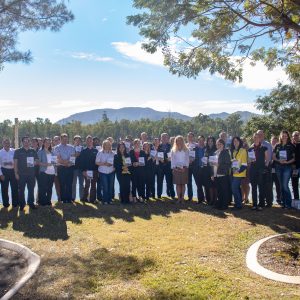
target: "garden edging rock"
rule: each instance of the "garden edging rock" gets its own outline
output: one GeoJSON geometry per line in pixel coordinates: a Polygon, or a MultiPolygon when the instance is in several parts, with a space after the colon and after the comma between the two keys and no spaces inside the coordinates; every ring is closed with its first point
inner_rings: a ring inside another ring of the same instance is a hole
{"type": "Polygon", "coordinates": [[[257,274],[269,279],[276,281],[293,284],[300,284],[300,276],[291,276],[277,273],[267,269],[260,265],[257,258],[258,251],[261,245],[267,241],[271,239],[286,234],[278,234],[276,235],[270,236],[260,240],[255,243],[248,249],[246,257],[246,262],[247,266],[249,269],[257,274]]]}
{"type": "Polygon", "coordinates": [[[20,244],[13,242],[1,239],[0,240],[0,248],[1,248],[16,252],[22,256],[27,262],[28,267],[26,272],[12,287],[0,300],[7,300],[11,298],[34,274],[37,270],[40,264],[40,258],[37,254],[33,252],[28,248],[20,244]]]}

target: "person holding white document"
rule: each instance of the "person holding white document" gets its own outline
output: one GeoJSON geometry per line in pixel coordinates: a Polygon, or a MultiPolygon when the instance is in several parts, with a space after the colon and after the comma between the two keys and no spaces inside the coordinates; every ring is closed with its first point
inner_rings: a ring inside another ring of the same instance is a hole
{"type": "Polygon", "coordinates": [[[150,143],[146,142],[144,142],[143,145],[143,149],[145,153],[146,157],[145,158],[145,175],[146,195],[146,200],[148,201],[150,197],[155,198],[154,181],[155,176],[154,174],[154,170],[155,164],[152,158],[156,156],[152,151],[156,151],[155,150],[151,150],[152,145],[150,143]],[[154,155],[151,155],[151,151],[152,153],[154,155]]]}
{"type": "Polygon", "coordinates": [[[26,136],[22,138],[22,147],[14,151],[14,167],[15,177],[18,182],[19,194],[19,206],[20,211],[23,211],[26,204],[25,201],[25,188],[27,185],[28,194],[27,203],[32,210],[36,208],[34,201],[35,174],[35,165],[37,165],[38,158],[37,153],[34,149],[30,148],[30,138],[26,136]]]}
{"type": "Polygon", "coordinates": [[[145,193],[145,173],[146,155],[144,151],[140,149],[140,141],[139,139],[135,139],[133,143],[133,147],[134,147],[129,153],[129,155],[131,159],[133,168],[132,169],[132,196],[133,202],[139,201],[143,202],[146,198],[145,193]],[[137,196],[137,191],[138,193],[138,199],[137,196]]]}
{"type": "Polygon", "coordinates": [[[212,180],[216,182],[217,196],[217,200],[215,206],[218,209],[227,209],[228,207],[230,191],[229,176],[231,164],[231,160],[229,152],[225,147],[225,143],[222,139],[218,139],[216,143],[217,150],[214,154],[214,156],[210,157],[212,162],[210,163],[211,167],[211,175],[212,180]]]}
{"type": "Polygon", "coordinates": [[[3,206],[7,208],[9,207],[9,198],[8,189],[10,184],[12,203],[13,208],[18,206],[18,185],[15,177],[14,170],[14,161],[13,159],[15,150],[10,147],[11,143],[9,139],[5,138],[2,143],[4,147],[0,151],[0,161],[1,167],[0,171],[1,187],[3,206]]]}
{"type": "Polygon", "coordinates": [[[112,150],[112,145],[110,141],[108,140],[104,140],[102,146],[102,150],[98,152],[98,153],[96,157],[96,165],[98,165],[98,169],[99,175],[98,184],[100,184],[103,191],[103,198],[102,203],[105,204],[112,204],[113,191],[114,181],[114,155],[115,155],[112,150]]]}
{"type": "Polygon", "coordinates": [[[268,165],[268,151],[267,147],[266,147],[261,144],[261,140],[259,134],[255,133],[253,137],[254,144],[248,149],[248,161],[249,165],[250,181],[252,193],[252,201],[253,205],[252,210],[261,211],[265,204],[265,186],[266,182],[263,178],[265,170],[268,165]],[[259,203],[257,200],[257,188],[259,192],[259,203]]]}
{"type": "Polygon", "coordinates": [[[279,143],[275,147],[273,151],[273,161],[274,159],[275,170],[279,180],[281,191],[281,195],[282,199],[281,200],[283,208],[291,208],[291,204],[292,200],[291,197],[291,193],[288,185],[291,178],[292,170],[292,165],[295,161],[295,148],[291,141],[288,131],[284,130],[280,134],[279,139],[279,143]]]}
{"type": "Polygon", "coordinates": [[[44,138],[42,148],[38,151],[39,165],[39,172],[38,189],[38,193],[39,205],[43,206],[47,205],[51,206],[52,190],[54,182],[55,171],[55,167],[52,161],[53,153],[51,143],[51,138],[44,138]]]}
{"type": "Polygon", "coordinates": [[[188,170],[190,161],[189,156],[189,150],[184,142],[184,140],[182,136],[177,136],[175,139],[174,144],[171,151],[171,167],[173,175],[173,183],[176,184],[176,189],[178,200],[178,202],[183,202],[184,200],[185,189],[185,185],[188,184],[188,170]]]}

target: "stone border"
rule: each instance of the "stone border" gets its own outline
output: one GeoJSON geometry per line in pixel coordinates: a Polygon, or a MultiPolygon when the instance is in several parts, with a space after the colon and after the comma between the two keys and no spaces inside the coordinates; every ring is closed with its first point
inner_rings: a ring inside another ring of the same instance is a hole
{"type": "Polygon", "coordinates": [[[260,240],[255,243],[248,249],[246,257],[246,262],[247,266],[249,269],[257,274],[269,279],[276,281],[292,284],[300,284],[300,276],[292,276],[280,274],[269,270],[260,265],[257,259],[257,254],[259,249],[262,244],[268,240],[286,234],[277,234],[260,240]]]}
{"type": "Polygon", "coordinates": [[[5,240],[1,239],[0,240],[0,247],[9,250],[16,252],[19,254],[27,261],[28,267],[26,272],[12,287],[0,300],[6,300],[10,299],[13,295],[17,293],[17,292],[34,274],[37,270],[40,264],[40,257],[28,248],[20,244],[5,240]]]}

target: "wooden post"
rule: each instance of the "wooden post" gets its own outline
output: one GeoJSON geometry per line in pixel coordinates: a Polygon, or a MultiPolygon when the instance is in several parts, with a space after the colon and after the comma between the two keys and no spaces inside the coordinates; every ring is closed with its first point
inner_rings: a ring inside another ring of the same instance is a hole
{"type": "Polygon", "coordinates": [[[15,118],[15,133],[14,131],[15,135],[15,144],[14,142],[15,146],[14,144],[15,149],[19,148],[19,123],[18,118],[15,118]]]}

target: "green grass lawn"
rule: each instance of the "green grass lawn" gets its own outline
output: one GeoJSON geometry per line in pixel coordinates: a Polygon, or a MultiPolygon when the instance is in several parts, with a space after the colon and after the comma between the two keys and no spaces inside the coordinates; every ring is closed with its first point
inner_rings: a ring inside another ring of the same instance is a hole
{"type": "Polygon", "coordinates": [[[259,277],[246,268],[245,257],[248,247],[258,239],[274,234],[292,231],[300,231],[300,211],[283,210],[277,206],[260,212],[252,211],[247,207],[240,212],[218,211],[204,204],[189,203],[176,204],[167,199],[147,204],[105,206],[89,204],[58,204],[53,208],[40,208],[20,215],[18,211],[0,209],[0,238],[22,243],[41,256],[41,265],[35,276],[31,279],[14,299],[193,299],[300,299],[300,286],[278,283],[259,277]]]}

